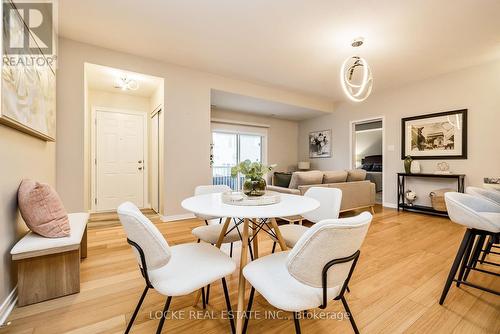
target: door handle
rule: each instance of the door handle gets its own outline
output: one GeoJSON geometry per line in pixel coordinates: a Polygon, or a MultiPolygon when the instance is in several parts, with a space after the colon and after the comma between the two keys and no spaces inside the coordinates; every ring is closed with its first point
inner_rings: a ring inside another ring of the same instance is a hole
{"type": "Polygon", "coordinates": [[[138,163],[142,163],[142,160],[139,160],[138,163]]]}
{"type": "Polygon", "coordinates": [[[138,170],[142,170],[143,168],[142,167],[138,167],[138,170]]]}

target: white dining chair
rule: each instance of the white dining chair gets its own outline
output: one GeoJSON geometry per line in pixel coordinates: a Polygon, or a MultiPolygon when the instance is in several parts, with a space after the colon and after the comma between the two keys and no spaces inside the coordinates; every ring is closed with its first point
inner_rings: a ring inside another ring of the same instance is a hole
{"type": "MultiPolygon", "coordinates": [[[[222,221],[223,217],[215,217],[196,214],[197,218],[205,221],[205,226],[201,226],[193,229],[192,234],[196,236],[199,242],[202,241],[215,245],[217,242],[221,231],[223,227],[222,221]],[[215,219],[217,223],[212,223],[215,219]]],[[[229,225],[226,233],[222,242],[223,244],[230,243],[230,255],[232,258],[233,248],[233,243],[241,240],[241,234],[237,225],[233,220],[229,225]]],[[[204,185],[195,187],[195,196],[218,193],[229,192],[233,190],[227,185],[204,185]]]]}
{"type": "MultiPolygon", "coordinates": [[[[127,233],[127,242],[131,245],[138,262],[141,273],[145,281],[146,286],[127,326],[125,333],[129,332],[147,293],[150,288],[167,297],[157,330],[157,334],[161,332],[172,297],[187,295],[202,288],[203,309],[206,307],[203,288],[221,278],[228,312],[231,312],[231,308],[225,276],[229,275],[235,271],[236,265],[232,259],[212,245],[195,243],[182,244],[170,247],[161,233],[151,221],[141,213],[133,203],[127,202],[120,205],[117,210],[120,221],[127,233]]],[[[230,319],[231,329],[234,333],[234,321],[230,319]]]]}
{"type": "MultiPolygon", "coordinates": [[[[357,216],[348,218],[324,220],[312,226],[301,236],[292,250],[268,255],[247,264],[243,269],[243,275],[252,286],[246,313],[250,315],[255,289],[273,306],[284,311],[293,312],[296,333],[300,333],[300,324],[299,320],[301,312],[315,308],[325,309],[329,300],[340,300],[348,314],[354,332],[358,333],[357,327],[344,295],[348,284],[359,257],[361,246],[366,236],[372,217],[369,212],[363,212],[357,216]]],[[[247,330],[248,320],[247,315],[243,328],[243,332],[247,330]]]]}
{"type": "MultiPolygon", "coordinates": [[[[466,193],[478,197],[491,201],[495,204],[500,205],[500,191],[492,189],[487,189],[476,187],[466,187],[466,193]]],[[[479,263],[483,264],[486,259],[487,255],[491,253],[493,248],[500,249],[500,234],[495,235],[489,236],[487,242],[486,240],[486,245],[478,245],[479,249],[479,253],[483,252],[482,253],[479,263]]],[[[473,265],[473,266],[477,264],[476,260],[473,265]]]]}
{"type": "MultiPolygon", "coordinates": [[[[311,187],[305,192],[304,196],[316,199],[320,202],[320,206],[316,210],[303,214],[303,218],[313,223],[315,223],[327,219],[334,219],[338,218],[339,214],[342,197],[342,191],[337,188],[315,187],[311,187]]],[[[287,247],[293,247],[299,239],[309,228],[305,226],[296,224],[287,224],[285,225],[281,225],[279,228],[287,247]]],[[[272,251],[274,253],[276,246],[277,240],[274,240],[272,251]]]]}
{"type": "Polygon", "coordinates": [[[473,264],[477,261],[478,256],[477,251],[478,243],[482,246],[485,237],[500,233],[500,206],[495,204],[491,201],[468,194],[453,192],[449,192],[445,194],[445,201],[449,217],[455,223],[465,226],[467,229],[458,250],[447,279],[440,299],[438,304],[442,305],[453,282],[456,282],[457,287],[462,284],[485,291],[496,294],[500,293],[467,281],[467,276],[470,270],[477,270],[481,272],[495,275],[499,275],[483,269],[476,269],[473,264]],[[473,252],[472,250],[476,237],[478,237],[473,252]]]}
{"type": "MultiPolygon", "coordinates": [[[[202,185],[196,187],[194,193],[195,196],[210,194],[219,193],[230,192],[233,190],[229,186],[225,185],[202,185]]],[[[204,221],[206,225],[219,224],[222,222],[223,217],[217,217],[195,214],[196,218],[204,221]]]]}

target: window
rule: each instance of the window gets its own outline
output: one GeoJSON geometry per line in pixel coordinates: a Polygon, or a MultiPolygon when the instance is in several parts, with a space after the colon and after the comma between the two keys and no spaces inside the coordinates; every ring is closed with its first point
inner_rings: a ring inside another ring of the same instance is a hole
{"type": "Polygon", "coordinates": [[[213,184],[224,184],[229,186],[235,191],[241,190],[243,180],[243,176],[231,177],[231,168],[235,166],[239,163],[248,159],[254,162],[264,162],[265,158],[265,148],[266,132],[258,131],[254,131],[257,133],[249,133],[249,127],[240,127],[240,129],[230,128],[224,128],[212,126],[213,161],[212,172],[212,180],[213,184]]]}

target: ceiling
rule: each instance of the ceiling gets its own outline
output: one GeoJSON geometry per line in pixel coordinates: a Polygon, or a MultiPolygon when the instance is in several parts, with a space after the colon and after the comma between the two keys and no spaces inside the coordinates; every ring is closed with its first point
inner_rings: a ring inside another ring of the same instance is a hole
{"type": "Polygon", "coordinates": [[[211,90],[211,104],[213,108],[222,109],[270,117],[295,121],[299,121],[319,116],[324,114],[324,112],[267,100],[216,90],[211,90]]]}
{"type": "Polygon", "coordinates": [[[357,53],[367,59],[372,68],[374,77],[374,93],[447,72],[500,58],[500,1],[496,0],[300,0],[258,0],[246,1],[224,0],[140,0],[65,0],[59,2],[59,32],[64,37],[104,47],[239,79],[269,84],[291,90],[330,98],[337,101],[344,99],[339,83],[338,73],[342,60],[353,53],[350,43],[354,37],[365,36],[365,44],[357,53]]]}
{"type": "Polygon", "coordinates": [[[124,94],[145,97],[151,97],[159,86],[163,84],[163,79],[156,77],[109,67],[87,63],[85,65],[85,73],[87,85],[89,89],[105,91],[107,92],[124,94]],[[123,90],[119,88],[115,88],[115,81],[123,76],[135,80],[138,84],[138,90],[123,90]]]}

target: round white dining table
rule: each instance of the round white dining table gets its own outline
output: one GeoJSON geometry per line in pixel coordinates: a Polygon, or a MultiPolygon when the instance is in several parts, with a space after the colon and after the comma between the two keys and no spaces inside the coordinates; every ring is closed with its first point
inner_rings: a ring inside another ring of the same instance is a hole
{"type": "MultiPolygon", "coordinates": [[[[280,194],[280,202],[268,205],[248,206],[228,204],[222,202],[220,193],[208,194],[191,197],[183,200],[181,204],[183,208],[196,214],[204,216],[221,217],[226,217],[224,225],[222,227],[218,241],[216,245],[219,249],[220,247],[232,218],[243,220],[242,246],[240,258],[238,293],[238,303],[236,317],[236,333],[241,334],[242,330],[245,299],[245,279],[242,273],[242,269],[246,265],[248,258],[249,223],[256,224],[256,220],[260,220],[264,219],[270,223],[281,249],[286,251],[286,245],[283,239],[275,218],[300,215],[317,209],[320,205],[319,201],[308,197],[289,194],[280,194]]],[[[253,237],[253,246],[254,258],[258,258],[258,239],[255,234],[253,237]]],[[[200,294],[198,292],[195,303],[199,300],[200,294]]],[[[260,230],[260,228],[253,228],[253,231],[260,230]]]]}

